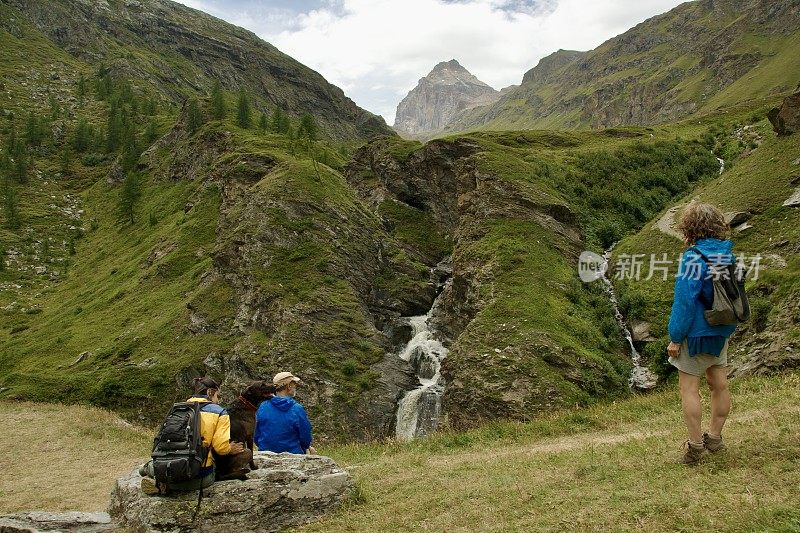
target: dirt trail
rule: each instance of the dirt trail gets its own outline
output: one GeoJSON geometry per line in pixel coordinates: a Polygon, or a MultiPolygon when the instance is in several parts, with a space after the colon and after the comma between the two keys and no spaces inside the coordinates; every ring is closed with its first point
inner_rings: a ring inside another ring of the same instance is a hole
{"type": "MultiPolygon", "coordinates": [[[[513,445],[491,451],[491,459],[528,457],[543,454],[554,454],[569,451],[584,449],[589,449],[599,446],[615,445],[635,440],[642,440],[653,437],[662,437],[674,433],[675,429],[651,430],[644,430],[638,429],[634,426],[628,425],[620,432],[596,432],[566,436],[547,440],[533,445],[513,445]]],[[[463,453],[456,455],[434,457],[428,461],[428,465],[451,466],[478,461],[484,461],[488,458],[486,450],[463,453]]],[[[742,424],[771,417],[771,411],[766,409],[761,409],[731,414],[727,424],[742,424]]],[[[800,414],[800,406],[795,406],[783,411],[800,414]]]]}

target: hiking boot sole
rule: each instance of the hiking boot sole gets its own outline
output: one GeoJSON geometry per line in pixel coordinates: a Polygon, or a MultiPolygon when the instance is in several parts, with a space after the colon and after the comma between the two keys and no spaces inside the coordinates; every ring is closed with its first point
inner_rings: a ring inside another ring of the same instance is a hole
{"type": "Polygon", "coordinates": [[[156,485],[154,480],[148,477],[143,477],[140,483],[140,487],[143,493],[150,496],[159,495],[160,491],[156,485]]]}

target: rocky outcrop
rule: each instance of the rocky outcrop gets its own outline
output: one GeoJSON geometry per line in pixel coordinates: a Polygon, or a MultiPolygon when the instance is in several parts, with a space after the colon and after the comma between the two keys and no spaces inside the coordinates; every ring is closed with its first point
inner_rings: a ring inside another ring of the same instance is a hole
{"type": "Polygon", "coordinates": [[[775,132],[779,135],[789,135],[800,130],[800,90],[795,93],[785,98],[781,107],[771,109],[768,113],[768,118],[772,124],[775,132]]]}
{"type": "Polygon", "coordinates": [[[740,225],[746,222],[752,218],[752,213],[745,211],[737,211],[735,212],[726,212],[724,215],[725,221],[729,227],[735,227],[740,225]]]}
{"type": "Polygon", "coordinates": [[[169,531],[230,531],[253,532],[272,531],[313,521],[335,510],[352,495],[354,486],[349,474],[328,457],[257,452],[254,457],[258,469],[249,473],[247,480],[218,482],[203,491],[203,497],[197,517],[193,519],[198,494],[194,492],[163,497],[146,496],[140,489],[141,478],[137,470],[118,480],[113,492],[109,510],[112,518],[120,526],[148,532],[169,531]]]}
{"type": "Polygon", "coordinates": [[[566,66],[576,61],[587,54],[584,52],[559,49],[559,50],[541,59],[537,65],[525,73],[522,80],[522,84],[533,83],[545,83],[551,81],[557,77],[566,66]]]}
{"type": "Polygon", "coordinates": [[[792,195],[784,201],[782,205],[785,207],[793,207],[795,208],[800,207],[800,187],[794,191],[792,195]]]}
{"type": "MultiPolygon", "coordinates": [[[[508,276],[528,276],[495,258],[497,242],[487,237],[493,225],[501,221],[547,235],[544,246],[556,254],[553,260],[563,265],[576,260],[582,245],[582,237],[577,218],[568,205],[533,184],[505,179],[495,173],[482,170],[479,161],[486,153],[480,144],[469,138],[432,141],[402,157],[396,141],[376,141],[359,150],[346,171],[347,178],[364,202],[377,213],[386,202],[400,202],[419,217],[431,217],[430,231],[446,233],[453,244],[452,275],[442,292],[429,322],[436,338],[441,339],[450,351],[441,368],[445,388],[440,421],[451,426],[470,426],[482,420],[501,417],[525,417],[562,404],[566,398],[565,389],[573,387],[590,394],[624,390],[627,379],[616,374],[611,364],[602,365],[537,332],[535,343],[523,339],[523,333],[531,327],[523,317],[511,313],[502,317],[481,313],[496,303],[500,292],[520,290],[520,286],[500,288],[508,276]],[[545,376],[539,371],[542,364],[553,366],[545,376]]],[[[523,284],[528,291],[533,284],[542,296],[561,289],[527,279],[523,284]]],[[[604,355],[615,364],[625,366],[623,355],[604,355]]],[[[420,248],[421,240],[407,243],[413,253],[420,248]]]]}
{"type": "Polygon", "coordinates": [[[420,79],[417,86],[398,104],[394,129],[405,136],[414,137],[433,133],[442,129],[461,113],[472,108],[490,104],[497,100],[500,93],[477,78],[454,59],[436,65],[428,75],[420,79]]]}

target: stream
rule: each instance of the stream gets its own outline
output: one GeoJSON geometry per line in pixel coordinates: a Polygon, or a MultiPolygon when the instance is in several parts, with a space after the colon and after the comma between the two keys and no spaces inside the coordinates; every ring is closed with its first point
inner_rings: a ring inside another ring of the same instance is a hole
{"type": "Polygon", "coordinates": [[[441,291],[427,314],[406,318],[412,329],[412,338],[398,355],[402,359],[411,363],[419,381],[419,386],[407,392],[398,403],[396,418],[396,436],[398,440],[407,441],[417,437],[426,436],[437,429],[441,407],[441,399],[444,389],[440,373],[441,363],[448,354],[448,350],[433,334],[428,323],[442,293],[441,291]]]}
{"type": "Polygon", "coordinates": [[[649,368],[641,365],[641,356],[634,344],[632,334],[626,323],[620,310],[614,286],[609,277],[609,263],[613,249],[617,243],[614,243],[604,252],[603,257],[605,263],[601,279],[608,295],[609,299],[613,306],[615,318],[623,332],[629,346],[633,367],[629,380],[629,386],[633,389],[648,390],[654,388],[657,383],[657,377],[649,368]]]}

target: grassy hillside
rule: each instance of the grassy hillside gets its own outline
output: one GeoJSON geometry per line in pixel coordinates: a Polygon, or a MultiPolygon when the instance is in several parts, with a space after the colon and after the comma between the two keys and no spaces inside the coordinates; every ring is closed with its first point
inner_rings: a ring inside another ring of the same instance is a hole
{"type": "Polygon", "coordinates": [[[5,474],[0,480],[0,510],[2,514],[26,511],[105,511],[115,480],[140,465],[149,457],[154,431],[131,425],[109,411],[85,406],[71,406],[53,403],[1,402],[8,425],[14,430],[3,432],[0,441],[7,450],[15,450],[0,457],[0,464],[5,474]]]}
{"type": "Polygon", "coordinates": [[[447,127],[447,131],[559,128],[596,128],[627,124],[653,124],[669,122],[789,91],[800,83],[800,62],[796,50],[800,44],[800,10],[791,2],[772,2],[767,0],[687,2],[666,13],[652,18],[584,54],[561,50],[545,58],[526,74],[521,85],[505,94],[494,104],[469,111],[456,119],[447,127]]]}
{"type": "Polygon", "coordinates": [[[581,284],[575,275],[578,255],[585,249],[602,250],[620,237],[641,227],[664,205],[717,173],[718,163],[701,143],[677,140],[672,132],[640,128],[623,128],[594,132],[557,132],[553,131],[482,133],[451,137],[422,146],[400,140],[373,142],[358,153],[347,170],[348,177],[366,201],[376,203],[379,211],[388,198],[420,213],[432,213],[436,229],[453,240],[453,279],[433,317],[441,335],[449,339],[451,351],[442,367],[447,384],[443,403],[449,425],[473,426],[485,419],[508,417],[528,419],[558,406],[591,403],[595,398],[626,393],[629,362],[608,298],[599,286],[581,284]]]}
{"type": "Polygon", "coordinates": [[[370,420],[374,396],[391,397],[375,387],[379,376],[370,366],[382,360],[388,340],[374,325],[371,311],[382,306],[400,311],[409,305],[398,298],[431,300],[427,267],[401,253],[399,245],[381,229],[381,221],[358,203],[339,172],[351,142],[376,133],[391,133],[322,78],[249,33],[177,4],[155,1],[115,6],[106,13],[85,2],[0,3],[0,41],[3,53],[0,111],[0,334],[0,396],[86,403],[112,408],[142,420],[159,419],[166,404],[186,396],[191,376],[208,372],[225,381],[226,395],[235,396],[243,382],[291,367],[308,381],[305,398],[322,434],[362,434],[391,422],[370,420]],[[373,298],[371,288],[381,277],[391,279],[392,294],[373,298]],[[177,40],[191,53],[186,57],[171,50],[177,40]],[[372,261],[380,242],[387,260],[372,261]],[[242,99],[250,109],[248,125],[242,120],[242,99]],[[247,48],[246,62],[237,55],[247,48]]]}
{"type": "MultiPolygon", "coordinates": [[[[746,221],[751,228],[732,231],[734,253],[748,257],[746,264],[750,267],[753,256],[760,255],[758,279],[748,281],[748,294],[751,300],[753,317],[733,338],[733,357],[736,368],[749,368],[750,373],[778,369],[799,364],[793,354],[800,337],[797,308],[800,298],[798,271],[800,267],[800,210],[781,206],[795,189],[800,168],[795,163],[800,157],[800,145],[794,136],[777,137],[762,113],[741,112],[733,115],[713,115],[698,123],[694,121],[674,127],[675,131],[689,133],[705,127],[716,136],[716,149],[726,157],[726,170],[717,178],[699,187],[680,200],[670,205],[639,232],[622,240],[614,252],[617,259],[622,254],[644,254],[648,261],[651,253],[660,259],[665,252],[672,259],[685,248],[678,239],[659,230],[659,223],[677,222],[681,206],[692,200],[712,203],[725,212],[746,212],[753,216],[746,221]]],[[[645,353],[655,367],[669,372],[672,368],[664,365],[663,352],[668,341],[666,329],[672,297],[673,279],[665,281],[657,276],[649,281],[621,281],[618,286],[628,320],[645,320],[652,324],[651,332],[659,340],[646,345],[645,353]]]]}
{"type": "Polygon", "coordinates": [[[4,80],[9,89],[28,100],[30,88],[45,93],[47,86],[56,87],[86,71],[89,64],[94,71],[130,80],[139,88],[146,89],[165,101],[180,104],[190,98],[208,95],[214,82],[218,81],[224,89],[235,93],[241,89],[248,93],[256,110],[271,114],[278,108],[296,122],[306,113],[314,113],[324,138],[344,142],[356,142],[379,135],[393,135],[381,118],[358,107],[338,88],[327,82],[321,75],[281,52],[252,33],[202,12],[168,0],[145,0],[135,3],[113,0],[103,5],[91,0],[47,0],[35,2],[4,0],[0,3],[0,32],[5,56],[11,56],[14,63],[32,67],[4,80]]]}
{"type": "MultiPolygon", "coordinates": [[[[349,471],[359,486],[358,496],[338,513],[299,530],[317,531],[486,530],[506,531],[570,529],[575,530],[640,530],[791,531],[800,527],[800,515],[795,504],[800,484],[797,430],[800,377],[793,373],[774,378],[744,378],[733,382],[734,409],[724,434],[730,450],[719,456],[713,456],[694,469],[675,464],[684,432],[676,388],[596,407],[558,411],[531,423],[496,423],[466,433],[443,433],[407,444],[391,443],[320,448],[320,452],[331,456],[349,471]]],[[[125,442],[108,438],[92,448],[108,451],[115,460],[106,471],[127,471],[137,454],[146,456],[147,432],[118,427],[107,414],[84,408],[3,402],[3,410],[19,421],[20,435],[42,432],[36,421],[45,419],[68,453],[59,454],[58,476],[37,470],[37,465],[49,463],[54,454],[43,439],[30,440],[29,461],[15,463],[15,471],[28,482],[14,485],[14,496],[0,492],[0,513],[32,508],[36,502],[44,509],[101,509],[106,505],[111,476],[85,476],[86,461],[76,450],[102,435],[125,435],[125,442]],[[64,494],[77,484],[82,487],[79,500],[66,500],[64,494]],[[51,416],[68,408],[71,418],[51,416]]],[[[13,447],[18,441],[7,433],[5,447],[13,447]]]]}

